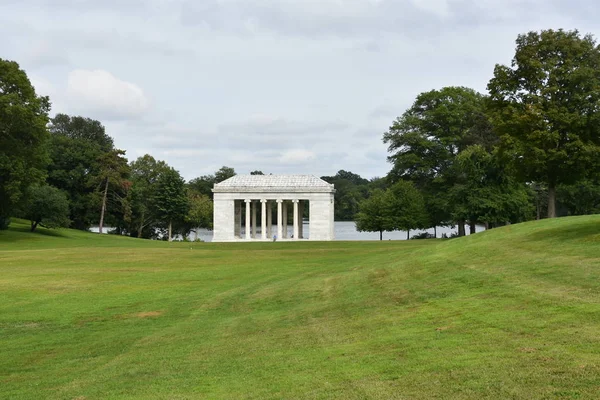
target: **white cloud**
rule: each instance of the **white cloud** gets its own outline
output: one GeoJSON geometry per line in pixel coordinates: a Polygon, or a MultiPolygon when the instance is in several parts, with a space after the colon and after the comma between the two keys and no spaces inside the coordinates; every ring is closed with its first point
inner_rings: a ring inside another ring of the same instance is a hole
{"type": "Polygon", "coordinates": [[[86,112],[94,116],[106,119],[127,119],[139,117],[147,111],[149,103],[142,89],[135,84],[118,79],[109,72],[104,70],[88,70],[78,69],[70,72],[68,79],[67,92],[71,107],[81,112],[86,112]]]}
{"type": "Polygon", "coordinates": [[[316,155],[314,152],[306,150],[300,149],[296,149],[294,150],[290,150],[283,153],[279,158],[279,162],[286,164],[301,164],[315,159],[316,155]]]}

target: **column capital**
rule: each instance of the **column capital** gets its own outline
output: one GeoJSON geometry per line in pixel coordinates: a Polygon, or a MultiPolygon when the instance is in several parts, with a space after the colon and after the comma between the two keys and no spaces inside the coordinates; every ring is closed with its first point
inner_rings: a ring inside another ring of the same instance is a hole
{"type": "Polygon", "coordinates": [[[245,199],[244,202],[246,203],[250,203],[253,201],[249,199],[245,199]]]}
{"type": "Polygon", "coordinates": [[[297,203],[300,201],[297,199],[293,199],[292,201],[293,203],[297,203]]]}
{"type": "Polygon", "coordinates": [[[262,203],[266,203],[269,201],[266,199],[261,199],[260,202],[262,203]]]}
{"type": "Polygon", "coordinates": [[[283,203],[284,200],[280,199],[277,199],[276,202],[279,203],[283,203]]]}

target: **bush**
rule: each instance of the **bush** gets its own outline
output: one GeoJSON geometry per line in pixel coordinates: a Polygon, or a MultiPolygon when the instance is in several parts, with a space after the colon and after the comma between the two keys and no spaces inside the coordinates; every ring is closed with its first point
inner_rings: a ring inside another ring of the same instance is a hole
{"type": "Polygon", "coordinates": [[[426,231],[412,236],[411,239],[434,239],[435,237],[435,235],[427,232],[426,231]]]}

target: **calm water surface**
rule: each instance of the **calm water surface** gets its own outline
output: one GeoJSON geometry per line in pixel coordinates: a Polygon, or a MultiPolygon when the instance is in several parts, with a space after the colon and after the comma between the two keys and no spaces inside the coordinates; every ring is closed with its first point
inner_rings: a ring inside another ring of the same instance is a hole
{"type": "MultiPolygon", "coordinates": [[[[334,226],[335,234],[335,240],[342,241],[352,241],[379,240],[379,232],[357,232],[355,222],[349,221],[336,221],[334,226]]],[[[406,231],[383,232],[383,240],[406,240],[407,236],[406,231]]],[[[212,231],[205,229],[198,230],[198,238],[206,242],[211,242],[213,235],[212,231]]],[[[443,234],[450,235],[456,232],[458,228],[442,227],[437,227],[437,237],[441,238],[443,234]]],[[[310,232],[310,225],[306,222],[303,227],[304,235],[308,236],[310,232]]],[[[417,230],[409,232],[411,237],[425,231],[423,230],[417,230]]],[[[288,226],[288,237],[291,237],[293,233],[293,226],[288,226]]],[[[475,232],[480,232],[484,230],[484,226],[478,225],[475,232]]],[[[192,241],[195,237],[194,231],[187,237],[192,241]]],[[[93,232],[98,232],[98,227],[93,227],[89,230],[93,232]]],[[[433,228],[426,230],[431,234],[435,233],[433,228]]],[[[276,232],[277,228],[274,224],[272,231],[276,232]]],[[[112,228],[105,227],[105,232],[107,232],[112,228]]],[[[467,235],[470,229],[467,227],[467,235]]],[[[242,230],[242,235],[245,233],[242,230]]]]}
{"type": "MultiPolygon", "coordinates": [[[[379,232],[357,232],[355,222],[351,221],[336,221],[334,226],[335,240],[348,241],[379,240],[379,232]]],[[[407,235],[406,231],[383,232],[383,240],[406,240],[407,235]]],[[[445,227],[437,227],[437,237],[441,238],[444,233],[449,236],[453,233],[457,232],[457,227],[453,228],[445,227]]],[[[204,241],[208,242],[212,241],[212,231],[204,229],[200,229],[197,236],[204,241]]],[[[310,230],[309,224],[305,223],[303,227],[304,235],[308,237],[310,230]]],[[[424,232],[424,230],[416,230],[409,233],[411,237],[419,233],[424,232]]],[[[291,237],[293,230],[293,226],[288,226],[288,237],[291,237]]],[[[484,226],[476,226],[476,232],[484,231],[484,226]]],[[[433,228],[426,230],[431,234],[435,233],[433,228]]],[[[195,237],[193,232],[189,236],[191,240],[195,237]]],[[[275,225],[272,231],[276,232],[277,227],[275,225]]],[[[467,226],[467,235],[469,230],[467,226]]]]}

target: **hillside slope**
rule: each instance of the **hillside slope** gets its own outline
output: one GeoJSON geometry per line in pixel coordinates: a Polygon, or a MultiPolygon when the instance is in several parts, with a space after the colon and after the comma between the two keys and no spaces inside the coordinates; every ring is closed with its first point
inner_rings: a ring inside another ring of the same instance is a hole
{"type": "Polygon", "coordinates": [[[524,223],[448,241],[215,244],[163,243],[64,230],[29,234],[22,222],[0,235],[0,399],[112,399],[215,398],[400,399],[597,398],[600,381],[600,215],[524,223]]]}

